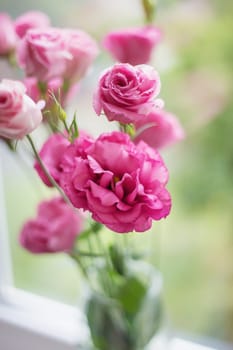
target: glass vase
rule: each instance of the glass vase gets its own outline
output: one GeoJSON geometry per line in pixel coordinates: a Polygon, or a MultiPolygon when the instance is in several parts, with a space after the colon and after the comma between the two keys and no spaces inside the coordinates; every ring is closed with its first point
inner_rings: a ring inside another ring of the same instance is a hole
{"type": "Polygon", "coordinates": [[[109,271],[108,267],[103,264],[90,273],[90,283],[85,284],[84,295],[83,309],[85,313],[90,333],[89,343],[86,345],[85,350],[153,350],[161,350],[165,348],[164,343],[166,339],[163,334],[163,309],[162,294],[163,286],[161,273],[151,265],[143,261],[130,259],[126,261],[124,269],[119,268],[117,273],[112,270],[109,271]]]}

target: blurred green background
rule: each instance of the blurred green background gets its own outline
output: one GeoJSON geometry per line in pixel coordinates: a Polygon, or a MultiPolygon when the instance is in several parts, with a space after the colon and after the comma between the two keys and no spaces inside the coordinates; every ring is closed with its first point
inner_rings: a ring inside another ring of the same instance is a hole
{"type": "MultiPolygon", "coordinates": [[[[161,74],[162,85],[161,96],[165,101],[166,107],[181,119],[187,134],[186,139],[181,143],[162,151],[170,172],[169,188],[173,198],[173,207],[171,215],[165,220],[155,224],[150,233],[135,234],[130,238],[135,246],[153,244],[153,253],[150,258],[162,272],[164,277],[164,296],[170,324],[175,329],[194,334],[221,339],[229,342],[233,342],[233,185],[233,102],[232,98],[233,42],[232,38],[233,28],[233,2],[229,0],[159,0],[156,23],[163,30],[163,41],[154,54],[152,63],[161,74]]],[[[19,228],[25,220],[34,214],[37,203],[42,194],[48,196],[48,191],[42,186],[31,169],[31,173],[14,157],[4,151],[1,155],[4,159],[4,169],[7,207],[15,283],[18,287],[70,303],[76,303],[80,288],[80,278],[73,263],[64,256],[32,256],[21,249],[18,245],[17,239],[19,228]]],[[[45,12],[51,17],[54,26],[80,27],[86,30],[99,41],[107,31],[116,28],[143,24],[143,13],[139,0],[120,0],[116,1],[92,0],[59,0],[59,7],[55,1],[39,0],[35,2],[27,0],[16,2],[12,0],[0,0],[0,11],[7,11],[14,17],[28,10],[39,9],[45,12]]],[[[95,135],[108,126],[94,116],[91,106],[92,92],[96,82],[98,73],[113,62],[106,53],[101,53],[92,72],[82,85],[79,93],[73,102],[71,110],[77,107],[80,125],[90,127],[95,135]]],[[[0,77],[12,76],[4,63],[0,63],[0,77]]],[[[107,231],[105,235],[115,235],[107,231]]]]}

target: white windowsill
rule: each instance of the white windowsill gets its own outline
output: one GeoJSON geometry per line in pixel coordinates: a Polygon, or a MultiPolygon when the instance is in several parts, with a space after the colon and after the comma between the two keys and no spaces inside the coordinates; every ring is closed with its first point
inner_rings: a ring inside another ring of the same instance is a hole
{"type": "MultiPolygon", "coordinates": [[[[56,350],[81,349],[81,345],[88,336],[88,331],[83,320],[81,312],[77,308],[70,306],[41,297],[13,288],[5,288],[1,294],[4,302],[0,304],[0,344],[4,344],[4,350],[11,350],[27,348],[29,344],[33,345],[33,349],[37,350],[44,349],[56,350]],[[15,341],[13,334],[17,339],[15,341]],[[46,346],[42,343],[45,341],[46,346]]],[[[219,350],[216,348],[212,348],[181,339],[177,338],[173,338],[170,342],[167,350],[219,350]]],[[[157,348],[152,345],[150,349],[157,348]]]]}
{"type": "MultiPolygon", "coordinates": [[[[1,291],[3,303],[0,303],[0,328],[2,324],[7,324],[9,327],[18,328],[24,333],[31,333],[38,337],[47,338],[66,345],[70,349],[78,349],[77,345],[82,343],[88,335],[87,329],[83,320],[81,312],[77,308],[34,295],[14,288],[8,287],[1,291]]],[[[0,345],[1,343],[1,328],[0,330],[0,345]]]]}

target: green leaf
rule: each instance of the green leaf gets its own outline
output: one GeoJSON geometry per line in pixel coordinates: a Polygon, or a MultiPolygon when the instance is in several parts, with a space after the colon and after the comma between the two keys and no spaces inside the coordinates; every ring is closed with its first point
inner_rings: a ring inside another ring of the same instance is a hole
{"type": "Polygon", "coordinates": [[[115,245],[111,245],[109,248],[110,257],[112,262],[112,264],[115,270],[118,274],[123,276],[125,273],[125,267],[124,256],[117,246],[115,245]]]}
{"type": "Polygon", "coordinates": [[[144,297],[146,292],[146,287],[144,283],[141,280],[134,276],[130,276],[125,279],[125,281],[119,289],[118,295],[117,297],[123,308],[125,312],[131,315],[135,315],[138,311],[139,310],[144,297]]]}
{"type": "Polygon", "coordinates": [[[69,138],[72,143],[79,135],[79,134],[76,118],[76,112],[75,112],[71,123],[69,129],[69,138]]]}

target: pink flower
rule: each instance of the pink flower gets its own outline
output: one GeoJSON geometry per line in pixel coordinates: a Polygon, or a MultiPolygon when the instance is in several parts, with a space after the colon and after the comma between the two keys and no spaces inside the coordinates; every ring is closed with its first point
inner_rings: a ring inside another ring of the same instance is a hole
{"type": "Polygon", "coordinates": [[[155,109],[147,115],[143,121],[142,120],[136,123],[136,134],[138,134],[133,141],[137,143],[142,140],[148,144],[148,145],[157,149],[174,143],[181,140],[185,138],[185,133],[178,119],[172,114],[160,109],[155,109]]]}
{"type": "Polygon", "coordinates": [[[34,76],[40,81],[46,82],[54,78],[67,79],[73,81],[81,79],[86,73],[88,68],[97,54],[97,47],[93,39],[92,39],[85,33],[81,31],[55,28],[49,28],[43,29],[29,29],[21,42],[18,49],[18,57],[20,65],[25,71],[27,76],[34,76]]]}
{"type": "MultiPolygon", "coordinates": [[[[41,150],[40,150],[39,154],[49,172],[56,182],[60,183],[59,182],[61,171],[62,170],[60,166],[61,159],[66,149],[70,143],[67,138],[60,134],[53,134],[43,145],[41,150]]],[[[47,186],[51,187],[53,186],[41,167],[39,163],[36,160],[34,167],[38,173],[41,179],[47,186]]]]}
{"type": "Polygon", "coordinates": [[[104,37],[103,42],[103,46],[109,51],[113,58],[120,62],[125,63],[129,63],[133,65],[144,64],[149,62],[151,58],[153,48],[158,44],[161,38],[161,32],[158,28],[151,26],[139,28],[132,28],[124,29],[113,31],[109,33],[104,37]]]}
{"type": "Polygon", "coordinates": [[[25,13],[17,18],[16,19],[14,24],[15,26],[15,30],[17,34],[20,38],[24,37],[26,33],[29,29],[42,27],[48,27],[50,24],[50,20],[48,16],[44,13],[39,11],[30,11],[25,13]]]}
{"type": "Polygon", "coordinates": [[[20,64],[22,68],[24,68],[27,76],[32,76],[36,77],[40,81],[47,81],[53,78],[61,77],[64,73],[66,68],[66,60],[70,58],[70,56],[65,47],[64,42],[64,38],[63,31],[59,29],[53,28],[37,28],[28,30],[26,34],[20,43],[18,50],[18,59],[20,64]]]}
{"type": "Polygon", "coordinates": [[[103,134],[94,142],[80,148],[76,143],[69,146],[66,150],[63,157],[61,165],[63,169],[60,179],[60,184],[75,207],[91,211],[93,219],[105,225],[114,231],[121,233],[129,232],[134,230],[140,232],[148,230],[152,224],[152,219],[159,220],[165,217],[169,214],[171,205],[171,199],[169,194],[165,187],[168,180],[168,172],[159,153],[142,142],[136,146],[130,139],[128,135],[118,132],[111,132],[113,133],[103,134]]]}
{"type": "Polygon", "coordinates": [[[66,70],[64,75],[65,79],[73,81],[78,81],[84,77],[92,63],[98,54],[99,51],[96,43],[88,34],[83,31],[79,30],[73,30],[65,29],[64,32],[66,43],[67,50],[70,55],[70,59],[67,60],[66,65],[66,70]]]}
{"type": "Polygon", "coordinates": [[[16,36],[13,23],[10,17],[5,13],[0,13],[0,22],[1,26],[0,35],[0,55],[6,55],[15,49],[16,43],[16,36]]]}
{"type": "Polygon", "coordinates": [[[158,73],[151,66],[143,65],[133,66],[129,64],[115,64],[114,66],[106,70],[99,79],[98,86],[94,96],[93,104],[95,112],[100,116],[102,109],[109,120],[116,120],[122,123],[134,123],[139,120],[144,118],[150,111],[152,107],[156,105],[155,97],[160,93],[160,79],[158,73]]]}
{"type": "Polygon", "coordinates": [[[41,93],[38,86],[38,82],[36,78],[32,77],[28,77],[23,80],[24,86],[25,84],[27,94],[34,102],[38,102],[41,98],[41,93]]]}
{"type": "Polygon", "coordinates": [[[35,104],[33,100],[25,94],[26,88],[21,82],[9,80],[2,80],[0,83],[0,136],[10,139],[20,139],[35,129],[39,125],[42,120],[41,107],[39,104],[35,104]]]}
{"type": "Polygon", "coordinates": [[[21,231],[19,240],[21,245],[30,252],[38,254],[39,253],[46,253],[69,252],[73,246],[76,238],[82,230],[83,222],[81,215],[65,202],[61,197],[56,198],[41,202],[38,208],[37,217],[26,222],[21,231]]]}

